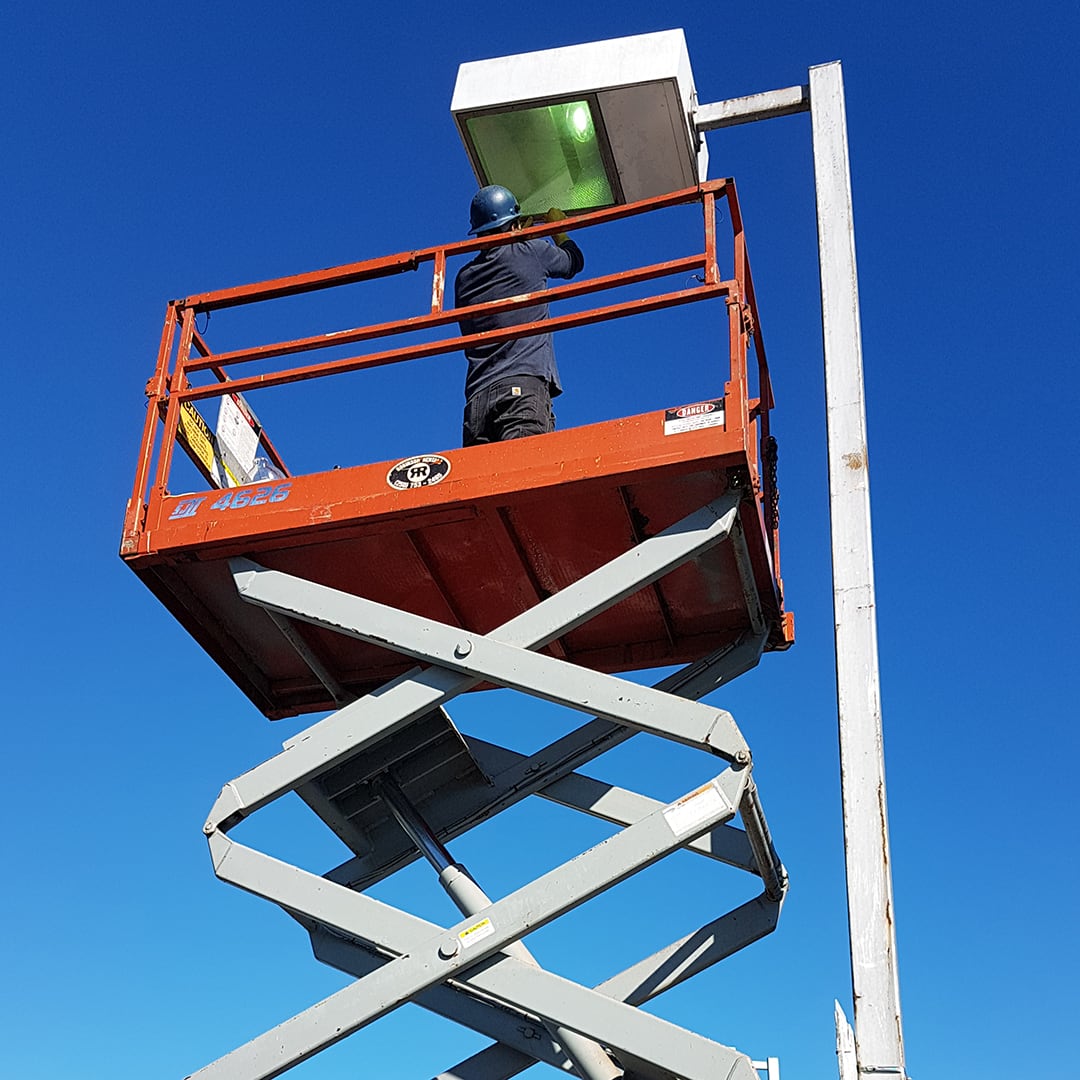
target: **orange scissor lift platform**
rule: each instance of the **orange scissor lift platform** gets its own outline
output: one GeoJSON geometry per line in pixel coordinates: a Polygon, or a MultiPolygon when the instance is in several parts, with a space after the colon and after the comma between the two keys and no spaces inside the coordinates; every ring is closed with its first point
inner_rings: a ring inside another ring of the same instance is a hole
{"type": "MultiPolygon", "coordinates": [[[[154,376],[147,387],[150,404],[120,553],[126,562],[259,709],[270,718],[335,708],[405,672],[415,662],[393,651],[310,624],[292,624],[241,600],[228,561],[237,558],[483,635],[731,490],[740,489],[738,543],[718,546],[546,645],[547,653],[594,671],[615,672],[692,662],[764,627],[767,649],[783,649],[792,642],[792,620],[783,608],[778,562],[775,479],[768,423],[772,394],[734,184],[726,180],[528,230],[524,235],[547,235],[695,202],[703,207],[703,248],[699,253],[548,289],[542,296],[552,305],[550,319],[482,336],[488,340],[552,331],[712,298],[726,302],[728,332],[716,349],[728,375],[704,401],[658,402],[658,410],[522,440],[292,476],[279,449],[263,437],[262,450],[285,476],[282,480],[215,488],[183,418],[198,401],[460,350],[474,338],[457,336],[252,375],[243,366],[335,347],[449,326],[478,308],[456,310],[443,304],[447,259],[506,241],[507,237],[471,240],[194,297],[170,303],[154,376]],[[216,354],[195,326],[198,314],[416,270],[432,265],[432,308],[418,317],[216,354]],[[172,494],[168,487],[175,447],[186,451],[207,482],[207,490],[172,494]],[[731,278],[720,275],[715,222],[717,201],[725,201],[732,227],[731,278]],[[698,274],[695,287],[621,299],[618,289],[698,274]],[[607,292],[614,301],[564,313],[562,301],[607,292]]],[[[483,309],[523,307],[536,302],[536,294],[483,305],[483,309]]]]}

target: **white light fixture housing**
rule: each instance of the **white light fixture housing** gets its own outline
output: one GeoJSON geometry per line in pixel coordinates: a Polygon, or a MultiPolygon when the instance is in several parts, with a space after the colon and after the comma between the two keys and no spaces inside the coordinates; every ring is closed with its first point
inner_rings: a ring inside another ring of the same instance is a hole
{"type": "Polygon", "coordinates": [[[542,213],[552,206],[581,211],[640,200],[694,185],[707,177],[708,153],[704,138],[693,126],[697,99],[683,30],[678,29],[461,64],[450,108],[479,184],[501,183],[515,193],[525,215],[542,213]]]}

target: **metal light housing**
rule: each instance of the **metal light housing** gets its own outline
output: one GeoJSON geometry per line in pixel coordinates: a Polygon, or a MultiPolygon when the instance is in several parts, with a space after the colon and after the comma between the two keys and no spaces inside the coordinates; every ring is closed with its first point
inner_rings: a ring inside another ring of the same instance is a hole
{"type": "Polygon", "coordinates": [[[684,34],[678,29],[467,63],[460,66],[450,108],[479,185],[499,183],[514,191],[525,214],[538,214],[553,206],[569,211],[583,211],[636,201],[694,185],[707,177],[708,151],[703,137],[694,129],[693,116],[697,101],[684,34]]]}

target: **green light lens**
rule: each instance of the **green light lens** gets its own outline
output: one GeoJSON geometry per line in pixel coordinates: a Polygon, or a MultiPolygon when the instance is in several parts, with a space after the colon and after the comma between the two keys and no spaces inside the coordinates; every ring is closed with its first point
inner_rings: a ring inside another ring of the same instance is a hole
{"type": "Polygon", "coordinates": [[[467,118],[466,126],[488,181],[506,186],[517,196],[523,215],[538,215],[553,206],[566,210],[584,210],[613,205],[615,201],[600,150],[590,105],[587,100],[467,118]]]}

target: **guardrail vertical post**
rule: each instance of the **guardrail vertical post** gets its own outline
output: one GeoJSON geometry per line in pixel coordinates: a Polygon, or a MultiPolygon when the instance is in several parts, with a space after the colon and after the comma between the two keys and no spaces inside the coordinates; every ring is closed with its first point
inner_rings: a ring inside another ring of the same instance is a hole
{"type": "Polygon", "coordinates": [[[181,313],[181,333],[166,413],[154,485],[150,497],[150,505],[156,504],[167,491],[167,483],[178,430],[181,405],[176,393],[186,388],[187,380],[184,366],[189,358],[194,331],[194,311],[186,306],[181,313]]]}
{"type": "Polygon", "coordinates": [[[154,373],[147,385],[147,406],[139,457],[131,496],[126,509],[121,553],[135,550],[138,542],[138,534],[142,529],[149,474],[155,443],[155,434],[159,420],[158,404],[166,394],[169,361],[177,324],[176,304],[171,302],[168,306],[154,373]]]}

